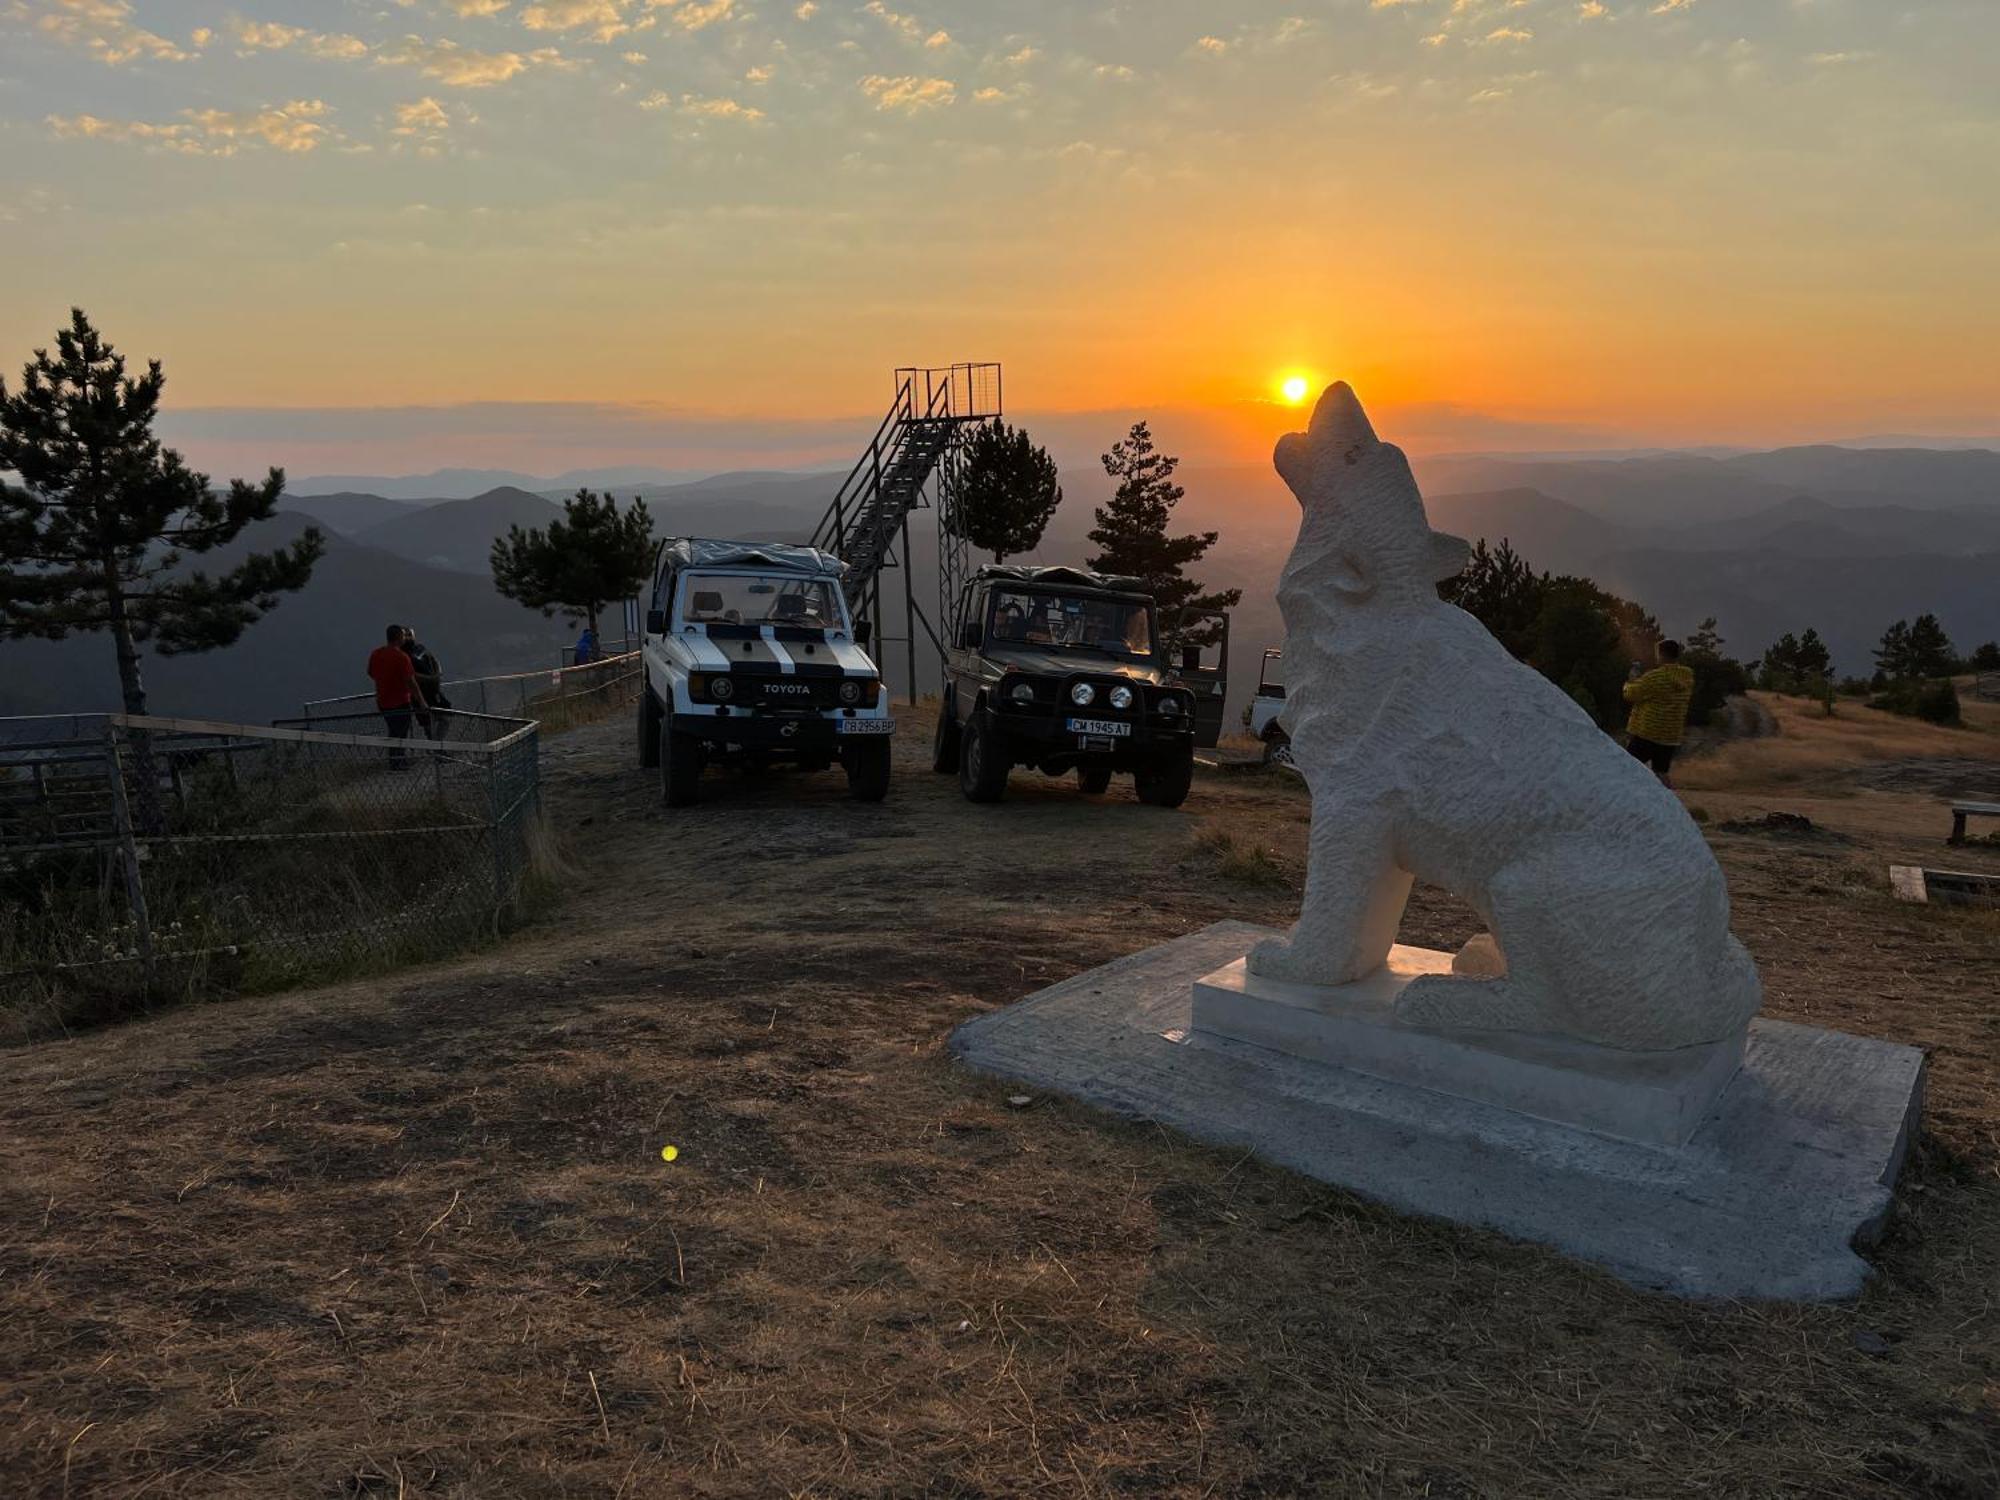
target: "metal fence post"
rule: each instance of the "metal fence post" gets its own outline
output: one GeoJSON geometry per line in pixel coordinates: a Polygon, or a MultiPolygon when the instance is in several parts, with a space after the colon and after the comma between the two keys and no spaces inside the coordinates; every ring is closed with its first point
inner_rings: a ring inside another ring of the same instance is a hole
{"type": "Polygon", "coordinates": [[[112,801],[113,816],[129,909],[134,921],[138,951],[141,959],[144,990],[150,995],[155,983],[155,954],[131,812],[126,790],[116,724],[107,724],[106,729],[106,764],[112,801]]]}

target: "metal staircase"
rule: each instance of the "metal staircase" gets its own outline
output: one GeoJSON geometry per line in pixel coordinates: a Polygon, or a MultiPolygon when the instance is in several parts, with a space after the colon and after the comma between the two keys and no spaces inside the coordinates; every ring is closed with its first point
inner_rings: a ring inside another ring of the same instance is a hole
{"type": "Polygon", "coordinates": [[[811,539],[813,545],[840,557],[850,566],[844,584],[851,613],[875,631],[878,643],[901,643],[908,649],[910,693],[914,699],[917,682],[915,646],[919,624],[942,653],[941,635],[917,604],[910,569],[910,515],[927,508],[937,515],[939,622],[947,619],[964,576],[967,547],[952,525],[964,444],[977,426],[1002,416],[1000,364],[965,364],[938,368],[907,368],[896,371],[896,397],[865,451],[841,485],[811,539]],[[906,634],[901,637],[880,636],[882,574],[897,569],[903,570],[906,634]]]}

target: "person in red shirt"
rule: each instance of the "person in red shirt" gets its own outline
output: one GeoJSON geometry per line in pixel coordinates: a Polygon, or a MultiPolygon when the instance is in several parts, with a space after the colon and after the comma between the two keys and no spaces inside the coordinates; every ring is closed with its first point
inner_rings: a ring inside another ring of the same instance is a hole
{"type": "MultiPolygon", "coordinates": [[[[374,683],[377,709],[383,717],[390,737],[400,739],[408,737],[414,713],[425,706],[414,663],[402,648],[406,632],[399,623],[387,626],[386,645],[375,648],[368,659],[367,672],[374,683]]],[[[398,748],[394,756],[399,759],[403,752],[398,748]]]]}

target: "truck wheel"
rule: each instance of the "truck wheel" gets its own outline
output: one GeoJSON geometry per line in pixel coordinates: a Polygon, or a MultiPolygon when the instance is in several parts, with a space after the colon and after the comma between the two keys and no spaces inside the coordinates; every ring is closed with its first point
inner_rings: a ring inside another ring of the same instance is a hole
{"type": "Polygon", "coordinates": [[[1173,752],[1170,756],[1135,775],[1136,790],[1141,801],[1151,805],[1167,808],[1177,808],[1184,802],[1191,788],[1194,763],[1191,745],[1186,751],[1173,752]]]}
{"type": "Polygon", "coordinates": [[[954,706],[948,693],[941,699],[935,734],[932,767],[933,771],[940,774],[949,774],[957,770],[959,765],[962,734],[956,719],[954,706]]]}
{"type": "Polygon", "coordinates": [[[661,722],[660,705],[649,688],[643,688],[638,698],[637,719],[637,742],[639,767],[649,770],[658,768],[660,752],[661,722]]]}
{"type": "Polygon", "coordinates": [[[885,737],[844,746],[841,757],[847,775],[850,794],[855,800],[865,802],[881,802],[886,796],[891,781],[891,743],[885,737]]]}
{"type": "Polygon", "coordinates": [[[698,799],[698,787],[701,770],[701,744],[694,736],[668,729],[661,735],[659,761],[664,801],[668,807],[683,807],[693,805],[698,799]]]}
{"type": "Polygon", "coordinates": [[[1101,795],[1108,790],[1112,774],[1109,768],[1084,765],[1077,768],[1079,788],[1084,793],[1090,795],[1101,795]]]}
{"type": "Polygon", "coordinates": [[[1010,767],[988,713],[984,709],[975,711],[963,734],[958,770],[961,789],[967,799],[974,802],[998,802],[1004,795],[1010,767]]]}

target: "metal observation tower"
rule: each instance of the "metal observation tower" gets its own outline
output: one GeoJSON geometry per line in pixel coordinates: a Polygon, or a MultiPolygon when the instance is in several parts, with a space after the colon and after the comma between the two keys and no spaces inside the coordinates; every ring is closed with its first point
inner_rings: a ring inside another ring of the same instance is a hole
{"type": "Polygon", "coordinates": [[[957,530],[957,506],[967,444],[977,428],[1003,415],[1001,365],[997,362],[897,369],[895,398],[864,453],[846,477],[812,535],[812,545],[839,557],[850,566],[843,585],[856,622],[867,621],[878,645],[902,644],[907,653],[909,697],[918,696],[917,647],[919,627],[942,658],[950,616],[966,573],[968,546],[957,530]],[[919,606],[912,562],[910,517],[913,511],[932,510],[937,534],[937,610],[934,618],[919,606]],[[884,635],[882,574],[901,571],[905,633],[900,637],[884,635]]]}

